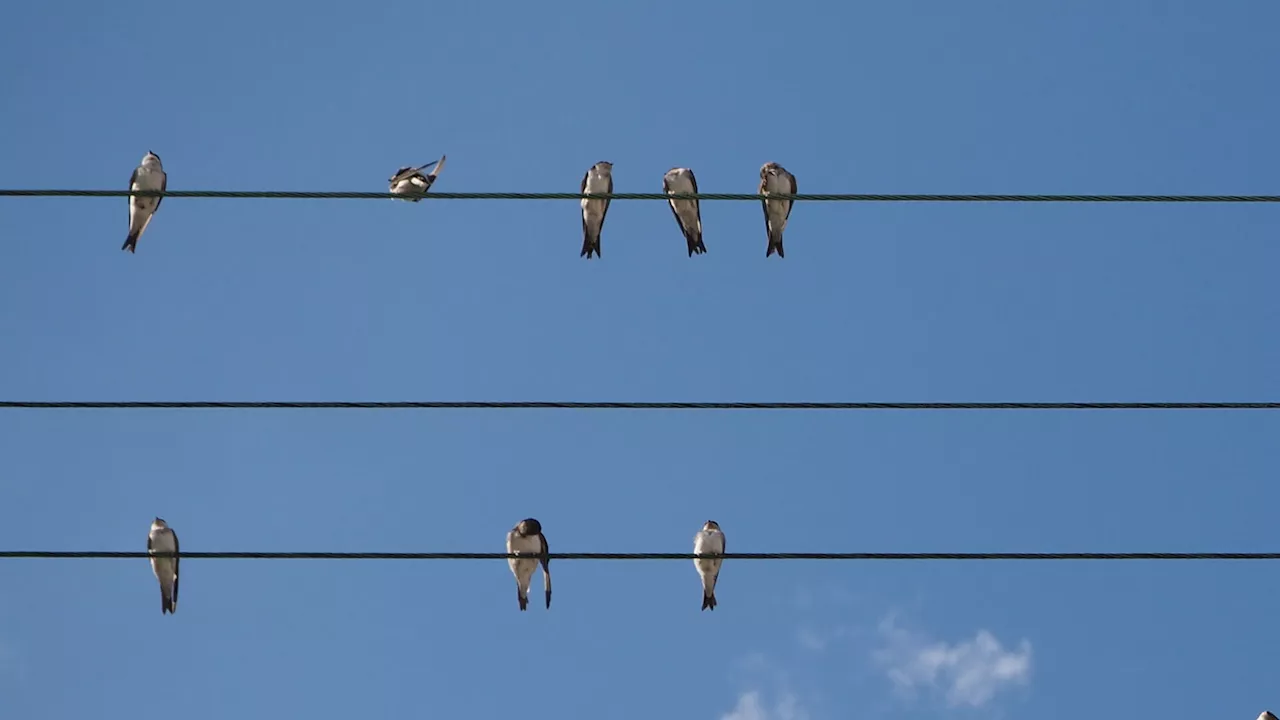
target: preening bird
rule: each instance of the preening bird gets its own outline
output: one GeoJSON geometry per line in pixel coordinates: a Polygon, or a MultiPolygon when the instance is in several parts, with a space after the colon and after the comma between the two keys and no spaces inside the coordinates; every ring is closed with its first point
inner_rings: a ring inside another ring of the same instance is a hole
{"type": "Polygon", "coordinates": [[[508,554],[517,553],[529,558],[508,558],[509,566],[515,577],[517,584],[519,608],[523,611],[527,610],[529,590],[532,577],[540,562],[543,570],[546,608],[550,608],[552,591],[549,569],[549,547],[539,520],[528,518],[521,521],[507,533],[506,546],[508,554]]]}
{"type": "MultiPolygon", "coordinates": [[[[766,258],[776,252],[780,258],[784,258],[783,235],[794,201],[790,199],[771,199],[767,198],[762,200],[768,240],[766,258]]],[[[797,193],[796,178],[781,166],[773,162],[768,162],[761,167],[760,176],[759,194],[764,195],[779,193],[793,195],[797,193]]]]}
{"type": "MultiPolygon", "coordinates": [[[[446,156],[442,155],[440,159],[419,167],[402,167],[389,179],[390,187],[390,193],[400,195],[425,194],[433,184],[445,165],[446,156]],[[424,175],[421,171],[434,165],[434,169],[428,174],[424,175]]],[[[420,198],[412,197],[400,198],[412,202],[419,202],[420,198]]]]}

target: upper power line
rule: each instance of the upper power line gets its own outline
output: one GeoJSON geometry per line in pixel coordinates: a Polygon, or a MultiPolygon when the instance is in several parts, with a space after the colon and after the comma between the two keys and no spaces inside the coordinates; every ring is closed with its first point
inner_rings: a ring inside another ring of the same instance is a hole
{"type": "Polygon", "coordinates": [[[378,192],[328,191],[247,191],[191,190],[155,191],[145,190],[0,189],[0,197],[128,197],[247,198],[274,199],[396,199],[471,200],[676,200],[741,201],[784,200],[830,202],[1009,202],[1066,203],[1280,203],[1280,195],[1183,195],[1085,194],[849,194],[777,193],[769,195],[746,193],[645,193],[499,192],[432,192],[419,194],[378,192]]]}
{"type": "MultiPolygon", "coordinates": [[[[988,560],[1130,560],[1280,560],[1280,552],[938,552],[859,552],[837,553],[806,552],[708,553],[651,552],[647,553],[561,552],[546,555],[550,560],[688,560],[702,558],[718,558],[740,560],[988,560]]],[[[254,551],[222,552],[76,551],[0,551],[0,558],[72,559],[112,559],[164,557],[231,559],[406,560],[489,560],[528,557],[517,553],[483,552],[269,552],[254,551]]]]}
{"type": "Polygon", "coordinates": [[[690,410],[1247,410],[1280,410],[1280,402],[691,402],[495,401],[0,401],[0,409],[551,409],[690,410]]]}
{"type": "Polygon", "coordinates": [[[578,192],[430,192],[446,162],[446,156],[421,166],[402,166],[389,178],[387,192],[167,190],[168,175],[159,156],[149,150],[134,170],[126,187],[113,190],[46,189],[0,189],[0,196],[23,197],[128,197],[128,232],[121,249],[133,253],[165,197],[308,199],[366,199],[399,200],[416,203],[425,199],[579,200],[583,243],[578,257],[602,258],[602,234],[612,200],[651,200],[667,202],[685,240],[688,257],[707,254],[700,208],[700,200],[760,201],[767,238],[765,257],[785,258],[784,235],[795,201],[934,202],[1079,202],[1241,203],[1280,202],[1280,195],[961,194],[848,194],[800,193],[797,177],[776,162],[765,162],[759,169],[756,193],[701,193],[692,168],[674,166],[663,175],[660,192],[616,193],[612,161],[599,161],[587,169],[580,182],[578,192]]]}

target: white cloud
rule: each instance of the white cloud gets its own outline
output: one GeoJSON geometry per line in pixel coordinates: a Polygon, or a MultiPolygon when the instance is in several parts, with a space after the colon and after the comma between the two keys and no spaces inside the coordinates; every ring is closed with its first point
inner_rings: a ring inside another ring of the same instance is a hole
{"type": "Polygon", "coordinates": [[[800,645],[806,649],[815,652],[822,652],[827,646],[828,642],[828,638],[824,637],[817,632],[807,627],[802,627],[797,632],[797,640],[800,645]]]}
{"type": "Polygon", "coordinates": [[[843,625],[816,627],[806,624],[799,627],[796,632],[795,639],[798,645],[809,652],[820,653],[832,647],[837,640],[853,639],[861,633],[855,627],[848,625],[843,625]]]}
{"type": "Polygon", "coordinates": [[[886,670],[888,676],[900,691],[911,692],[922,687],[943,690],[948,705],[979,707],[990,701],[998,692],[1012,686],[1026,684],[1031,673],[1032,651],[1030,642],[1023,638],[1016,650],[1005,650],[997,638],[987,630],[980,630],[972,640],[958,643],[932,642],[920,635],[898,628],[891,617],[881,623],[880,629],[887,641],[886,646],[875,653],[874,657],[886,670]]]}
{"type": "Polygon", "coordinates": [[[739,698],[737,704],[733,710],[726,714],[722,715],[720,720],[808,720],[808,714],[800,704],[795,696],[789,693],[784,693],[771,709],[762,701],[760,692],[754,690],[743,693],[739,698]]]}

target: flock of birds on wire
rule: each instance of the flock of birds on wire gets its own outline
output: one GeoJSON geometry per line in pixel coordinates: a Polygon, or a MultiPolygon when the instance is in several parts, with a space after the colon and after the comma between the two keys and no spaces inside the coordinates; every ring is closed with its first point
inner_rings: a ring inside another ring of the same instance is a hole
{"type": "MultiPolygon", "coordinates": [[[[417,203],[429,190],[444,167],[446,156],[420,167],[401,167],[389,180],[391,194],[404,196],[404,200],[417,203]]],[[[611,198],[581,198],[583,241],[580,257],[601,257],[601,235],[611,198]]],[[[670,198],[668,202],[686,240],[689,257],[708,252],[703,240],[699,200],[670,198]]],[[[783,235],[793,204],[791,198],[761,199],[768,241],[766,255],[784,258],[783,235]]],[[[164,196],[129,196],[129,232],[122,249],[135,253],[138,240],[161,205],[164,196]]],[[[166,191],[167,177],[158,154],[148,151],[130,178],[130,191],[166,191]]],[[[761,167],[758,193],[763,196],[774,194],[795,195],[797,191],[796,177],[776,163],[768,162],[761,167]]],[[[580,194],[613,194],[612,162],[600,161],[587,170],[580,184],[580,194]]],[[[663,176],[663,190],[668,195],[698,194],[698,189],[693,170],[675,166],[663,176]]]]}
{"type": "MultiPolygon", "coordinates": [[[[517,523],[506,535],[506,553],[525,557],[508,557],[508,564],[515,578],[520,612],[527,610],[530,586],[534,574],[540,563],[543,573],[546,609],[551,607],[552,586],[549,568],[549,546],[540,522],[533,518],[526,518],[517,523]]],[[[161,518],[155,517],[150,528],[147,547],[153,572],[159,583],[162,602],[162,614],[176,614],[179,591],[180,565],[179,541],[176,532],[161,518]]],[[[694,555],[706,557],[696,557],[693,561],[702,583],[702,610],[716,609],[715,589],[725,550],[725,537],[716,520],[708,520],[694,537],[694,555]]]]}
{"type": "MultiPolygon", "coordinates": [[[[543,570],[545,606],[550,609],[552,591],[548,542],[537,519],[527,518],[517,523],[506,535],[506,553],[522,557],[508,557],[508,565],[516,580],[519,610],[527,611],[531,581],[539,565],[543,570]]],[[[159,582],[163,614],[175,614],[178,600],[180,555],[177,534],[158,516],[152,523],[148,537],[148,551],[153,572],[159,582]]],[[[725,552],[725,536],[716,521],[708,520],[694,538],[694,564],[702,583],[702,610],[716,609],[715,588],[725,552]]],[[[430,189],[446,163],[444,157],[420,167],[401,167],[389,180],[391,194],[404,196],[404,200],[417,203],[430,189]]],[[[601,257],[601,232],[610,203],[610,198],[582,198],[580,202],[582,216],[583,244],[580,256],[601,257]]],[[[698,199],[669,198],[668,202],[685,238],[689,256],[705,253],[698,199]]],[[[792,198],[763,198],[762,203],[768,240],[766,255],[784,257],[783,234],[793,203],[792,198]]],[[[161,204],[163,196],[129,196],[129,232],[122,249],[135,253],[137,242],[161,204]]],[[[165,191],[168,182],[158,155],[149,151],[130,177],[130,191],[165,191]]],[[[766,163],[760,169],[759,195],[773,194],[794,195],[797,191],[795,176],[776,163],[766,163]]],[[[588,169],[580,184],[581,195],[613,193],[612,162],[600,161],[588,169]]],[[[668,195],[698,194],[697,182],[691,168],[675,167],[663,176],[663,190],[668,195]]],[[[1263,711],[1257,720],[1280,720],[1269,711],[1263,711]]]]}

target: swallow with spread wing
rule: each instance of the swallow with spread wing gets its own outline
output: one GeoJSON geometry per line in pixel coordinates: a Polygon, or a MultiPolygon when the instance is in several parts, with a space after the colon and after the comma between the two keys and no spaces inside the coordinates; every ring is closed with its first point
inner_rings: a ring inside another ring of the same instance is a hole
{"type": "MultiPolygon", "coordinates": [[[[427,193],[444,167],[447,156],[442,155],[440,159],[419,167],[401,167],[389,180],[391,194],[402,195],[418,195],[427,193]],[[434,166],[430,173],[424,175],[421,170],[434,166]]],[[[421,198],[413,197],[399,198],[411,202],[419,202],[421,198]]]]}

